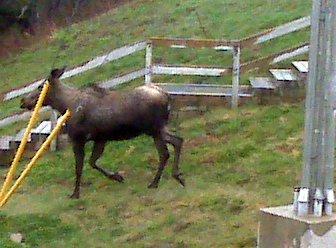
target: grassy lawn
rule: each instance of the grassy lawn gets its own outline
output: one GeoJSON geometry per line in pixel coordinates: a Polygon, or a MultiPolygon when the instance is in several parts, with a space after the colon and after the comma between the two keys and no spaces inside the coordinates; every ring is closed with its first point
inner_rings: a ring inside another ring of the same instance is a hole
{"type": "Polygon", "coordinates": [[[302,153],[303,107],[299,105],[287,105],[285,106],[259,107],[249,106],[236,112],[229,110],[219,109],[208,112],[201,116],[173,121],[171,128],[185,138],[181,168],[187,182],[187,188],[181,188],[170,176],[170,166],[166,169],[158,190],[150,190],[146,188],[156,169],[157,156],[151,139],[144,137],[131,141],[112,143],[108,146],[100,163],[109,169],[124,171],[126,175],[126,183],[120,184],[110,181],[88,166],[85,168],[81,200],[71,200],[66,197],[72,192],[74,175],[74,159],[70,149],[49,154],[40,161],[24,185],[0,213],[0,247],[15,247],[9,239],[9,233],[22,232],[26,238],[26,247],[255,247],[256,241],[258,211],[260,207],[273,206],[290,203],[292,196],[292,189],[299,181],[302,153]]]}

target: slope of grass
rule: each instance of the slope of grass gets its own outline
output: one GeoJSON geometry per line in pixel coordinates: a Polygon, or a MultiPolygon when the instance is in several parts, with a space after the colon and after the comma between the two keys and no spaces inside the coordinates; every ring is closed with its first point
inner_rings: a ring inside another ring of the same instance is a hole
{"type": "MultiPolygon", "coordinates": [[[[26,238],[26,247],[255,247],[256,243],[258,211],[260,207],[288,204],[292,198],[292,187],[298,183],[301,165],[301,150],[303,123],[302,105],[287,105],[285,106],[259,107],[250,106],[236,112],[230,110],[218,109],[193,118],[172,121],[171,128],[185,138],[181,167],[187,182],[187,188],[181,188],[170,176],[171,166],[167,167],[158,190],[151,190],[146,188],[156,169],[157,157],[152,140],[146,137],[141,137],[134,140],[109,144],[100,162],[106,169],[123,171],[126,175],[126,183],[120,184],[110,181],[88,166],[85,167],[81,200],[71,200],[67,198],[73,189],[74,167],[74,159],[70,149],[49,154],[40,161],[24,185],[1,212],[0,233],[0,247],[16,247],[9,240],[9,233],[22,232],[26,238]]],[[[87,146],[88,153],[91,145],[87,146]]]]}
{"type": "MultiPolygon", "coordinates": [[[[182,2],[177,0],[169,1],[159,0],[155,1],[141,0],[122,6],[99,17],[73,25],[67,28],[55,31],[48,40],[38,43],[16,55],[0,61],[0,93],[10,89],[46,76],[53,67],[67,65],[71,67],[118,47],[153,36],[228,39],[239,39],[309,14],[311,3],[304,0],[282,0],[278,1],[260,0],[249,1],[241,0],[205,0],[201,1],[187,0],[182,2]]],[[[212,53],[208,50],[177,50],[156,48],[154,52],[154,60],[161,63],[175,63],[210,65],[222,67],[231,64],[231,56],[220,52],[212,53]]],[[[68,80],[69,84],[82,85],[110,78],[122,72],[128,71],[134,68],[144,66],[144,56],[142,52],[138,54],[84,74],[76,78],[68,80]]],[[[287,48],[307,40],[308,32],[304,31],[266,44],[260,52],[249,50],[243,51],[242,57],[244,61],[287,48]]],[[[0,104],[0,117],[18,111],[18,104],[8,102],[0,104]]],[[[211,79],[199,77],[188,78],[188,82],[212,82],[230,84],[230,78],[211,79]]],[[[185,82],[185,78],[173,77],[158,77],[156,81],[165,82],[170,81],[185,82]]],[[[248,77],[242,76],[242,82],[246,83],[248,77]]]]}

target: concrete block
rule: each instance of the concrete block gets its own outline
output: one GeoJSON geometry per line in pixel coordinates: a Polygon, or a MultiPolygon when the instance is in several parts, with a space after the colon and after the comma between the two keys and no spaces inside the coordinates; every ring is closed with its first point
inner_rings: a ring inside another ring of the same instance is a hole
{"type": "Polygon", "coordinates": [[[309,248],[336,248],[336,214],[329,216],[324,216],[320,218],[312,216],[303,217],[299,217],[294,214],[293,205],[281,206],[279,207],[260,209],[260,217],[258,235],[258,247],[261,248],[309,248]]]}

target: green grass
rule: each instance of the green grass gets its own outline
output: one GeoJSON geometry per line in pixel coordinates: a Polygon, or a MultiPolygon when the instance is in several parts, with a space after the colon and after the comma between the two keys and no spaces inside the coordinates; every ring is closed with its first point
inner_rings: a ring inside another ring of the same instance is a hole
{"type": "MultiPolygon", "coordinates": [[[[110,181],[87,165],[85,166],[81,200],[71,200],[67,198],[73,189],[74,169],[74,159],[70,149],[49,154],[39,162],[24,185],[1,212],[0,233],[0,244],[4,247],[14,246],[9,239],[9,233],[22,232],[26,238],[26,247],[194,247],[255,247],[256,242],[258,211],[260,207],[273,206],[290,203],[292,196],[292,187],[298,184],[301,165],[302,154],[303,106],[294,105],[263,107],[250,106],[237,111],[218,109],[193,118],[183,118],[172,122],[172,128],[185,138],[181,167],[188,186],[182,189],[170,176],[171,166],[166,169],[158,189],[152,190],[146,188],[156,170],[157,158],[152,139],[141,137],[134,140],[109,144],[100,162],[106,169],[123,171],[126,175],[126,183],[120,184],[110,181]]],[[[87,146],[88,153],[91,145],[87,146]]]]}
{"type": "MultiPolygon", "coordinates": [[[[283,0],[279,1],[257,0],[252,1],[238,0],[208,0],[200,1],[190,0],[182,1],[147,1],[143,0],[127,4],[91,20],[75,24],[68,28],[55,31],[47,40],[42,41],[23,51],[6,59],[0,61],[1,92],[5,91],[40,78],[46,77],[52,67],[67,65],[73,67],[111,50],[136,41],[143,40],[153,36],[197,38],[232,39],[243,38],[264,30],[309,14],[311,5],[304,0],[283,0]],[[201,24],[196,16],[200,16],[201,24]],[[207,32],[203,33],[203,27],[207,32]]],[[[173,63],[211,65],[220,67],[230,65],[231,57],[220,52],[211,52],[207,49],[201,50],[188,49],[184,51],[178,50],[155,48],[154,53],[155,62],[166,63],[173,63]]],[[[101,80],[110,78],[123,72],[144,66],[143,52],[135,55],[86,73],[78,77],[66,81],[71,84],[82,86],[101,80]]],[[[265,44],[260,51],[248,50],[243,51],[241,58],[245,61],[279,51],[285,48],[291,47],[307,40],[309,32],[303,31],[265,44]]],[[[18,110],[19,106],[16,101],[0,103],[0,118],[18,110]]],[[[189,77],[187,82],[211,82],[223,84],[231,84],[230,78],[211,79],[200,77],[189,77]]],[[[164,82],[186,82],[184,77],[158,77],[155,81],[164,82]]],[[[242,83],[247,83],[248,76],[243,75],[242,83]]]]}

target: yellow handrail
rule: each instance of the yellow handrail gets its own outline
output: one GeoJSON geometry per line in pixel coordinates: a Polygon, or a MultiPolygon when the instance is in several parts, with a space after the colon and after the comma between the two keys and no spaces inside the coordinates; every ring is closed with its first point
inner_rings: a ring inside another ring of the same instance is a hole
{"type": "Polygon", "coordinates": [[[0,193],[0,202],[3,198],[5,193],[8,189],[10,184],[11,184],[20,160],[24,152],[25,147],[31,130],[37,121],[39,116],[39,110],[41,109],[42,105],[50,86],[49,82],[46,82],[43,87],[38,100],[31,117],[21,142],[15,156],[8,173],[7,174],[6,179],[0,193]]]}
{"type": "Polygon", "coordinates": [[[36,153],[25,169],[15,183],[8,192],[2,199],[0,203],[0,207],[2,207],[8,200],[15,191],[20,185],[22,182],[27,176],[30,171],[36,163],[37,161],[49,146],[50,144],[57,135],[61,129],[64,123],[68,120],[71,115],[71,113],[68,109],[65,114],[60,118],[55,128],[54,129],[40,148],[36,153]]]}

